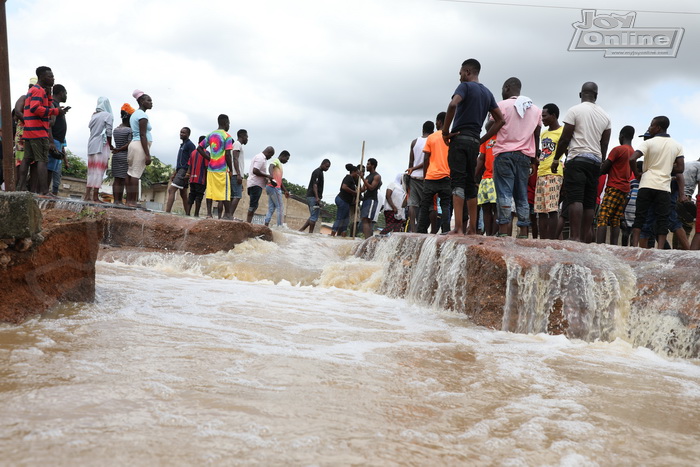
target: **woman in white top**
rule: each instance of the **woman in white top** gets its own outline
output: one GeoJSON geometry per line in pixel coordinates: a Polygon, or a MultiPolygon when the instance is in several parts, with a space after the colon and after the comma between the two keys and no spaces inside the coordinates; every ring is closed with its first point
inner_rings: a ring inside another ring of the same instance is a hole
{"type": "Polygon", "coordinates": [[[130,116],[130,125],[132,130],[133,138],[128,147],[128,153],[127,157],[128,165],[126,184],[127,198],[127,206],[137,206],[140,179],[146,167],[151,164],[150,148],[152,141],[152,137],[151,132],[152,128],[146,111],[153,107],[153,103],[151,97],[142,91],[137,89],[131,94],[137,101],[139,108],[130,116]]]}
{"type": "Polygon", "coordinates": [[[87,201],[101,202],[98,195],[108,163],[111,150],[115,148],[112,145],[112,138],[113,118],[111,105],[108,98],[104,97],[99,97],[97,103],[96,110],[93,114],[89,123],[90,135],[88,142],[88,171],[86,191],[83,199],[87,201]]]}

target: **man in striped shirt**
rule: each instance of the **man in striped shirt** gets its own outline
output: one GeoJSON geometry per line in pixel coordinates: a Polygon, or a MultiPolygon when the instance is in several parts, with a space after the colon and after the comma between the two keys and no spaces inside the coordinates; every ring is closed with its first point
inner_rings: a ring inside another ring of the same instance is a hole
{"type": "Polygon", "coordinates": [[[24,125],[25,154],[20,167],[18,185],[20,191],[26,190],[27,176],[30,164],[34,161],[31,191],[45,195],[49,193],[47,180],[48,174],[47,168],[49,149],[51,142],[49,138],[49,122],[51,116],[64,115],[71,107],[54,107],[50,89],[54,86],[54,76],[52,71],[49,67],[41,66],[36,69],[38,83],[30,88],[26,97],[23,115],[24,125]]]}

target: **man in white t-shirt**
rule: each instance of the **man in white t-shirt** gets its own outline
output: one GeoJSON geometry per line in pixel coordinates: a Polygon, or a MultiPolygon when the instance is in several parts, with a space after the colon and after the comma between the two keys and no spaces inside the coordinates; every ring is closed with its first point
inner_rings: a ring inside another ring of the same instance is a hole
{"type": "Polygon", "coordinates": [[[406,172],[410,175],[408,206],[409,210],[409,232],[416,232],[419,209],[423,198],[424,170],[424,158],[423,149],[427,139],[434,131],[434,124],[431,120],[423,123],[422,132],[422,136],[413,140],[410,147],[409,164],[408,168],[406,172]]]}
{"type": "Polygon", "coordinates": [[[243,146],[247,144],[248,140],[248,134],[246,129],[240,129],[237,133],[237,140],[234,142],[232,152],[232,170],[231,177],[232,199],[231,208],[232,212],[231,216],[235,216],[235,212],[242,196],[242,183],[244,175],[245,160],[244,159],[244,150],[243,146]]]}
{"type": "Polygon", "coordinates": [[[656,217],[655,233],[657,237],[656,247],[660,250],[664,248],[668,231],[668,223],[671,206],[671,180],[673,174],[684,173],[684,159],[682,146],[670,137],[667,132],[670,122],[666,116],[658,116],[652,120],[647,132],[650,137],[643,142],[630,158],[630,165],[640,183],[636,201],[635,219],[633,225],[630,245],[634,247],[638,246],[641,230],[645,223],[648,211],[653,206],[656,217]],[[638,173],[636,160],[644,156],[642,174],[638,173]]]}
{"type": "Polygon", "coordinates": [[[611,133],[611,119],[603,109],[596,104],[598,89],[597,83],[585,82],[580,93],[581,103],[570,108],[563,119],[564,127],[551,167],[552,173],[556,173],[559,166],[559,159],[568,151],[562,189],[568,209],[568,217],[570,224],[570,240],[588,243],[593,240],[592,227],[596,204],[598,180],[603,157],[607,154],[607,150],[611,133]]]}
{"type": "Polygon", "coordinates": [[[272,186],[275,187],[276,183],[271,175],[267,172],[267,161],[274,155],[275,151],[273,147],[269,146],[260,153],[255,156],[251,162],[247,184],[247,192],[250,198],[250,203],[247,215],[247,223],[251,222],[258,207],[260,198],[263,191],[269,179],[272,186]]]}

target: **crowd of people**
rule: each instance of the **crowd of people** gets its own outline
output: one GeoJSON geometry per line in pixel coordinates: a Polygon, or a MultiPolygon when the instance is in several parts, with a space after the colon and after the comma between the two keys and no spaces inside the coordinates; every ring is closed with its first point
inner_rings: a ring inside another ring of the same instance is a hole
{"type": "MultiPolygon", "coordinates": [[[[479,82],[480,64],[476,59],[468,59],[460,67],[460,82],[445,112],[423,124],[421,136],[411,141],[408,168],[386,195],[388,201],[399,183],[406,195],[385,204],[387,226],[384,231],[439,232],[450,235],[476,234],[511,236],[515,219],[518,238],[562,239],[568,224],[568,238],[575,241],[605,243],[647,247],[670,248],[666,239],[669,229],[674,235],[673,248],[700,250],[700,211],[691,198],[700,180],[700,161],[685,162],[682,146],[668,135],[670,120],[665,116],[654,116],[636,151],[631,145],[636,130],[627,124],[619,132],[619,144],[608,153],[612,120],[597,103],[598,87],[593,81],[584,83],[579,94],[581,102],[568,110],[560,120],[560,108],[552,102],[540,107],[522,93],[522,82],[514,76],[506,80],[501,89],[501,101],[497,102],[490,91],[479,82]],[[696,233],[691,243],[688,237],[695,224],[696,233]]],[[[350,166],[336,202],[345,214],[346,193],[352,194],[359,171],[350,166]]],[[[333,231],[342,232],[343,224],[337,221],[333,231]]]]}
{"type": "MultiPolygon", "coordinates": [[[[111,167],[113,203],[136,207],[138,203],[139,182],[147,166],[151,164],[152,127],[147,111],[153,108],[153,100],[148,94],[138,89],[131,93],[138,107],[125,102],[120,109],[121,124],[115,128],[112,106],[108,98],[100,96],[88,124],[87,171],[86,189],[83,200],[102,204],[99,193],[107,168],[111,167]]],[[[66,141],[67,126],[65,115],[71,108],[60,105],[67,101],[67,92],[64,86],[56,84],[53,72],[49,67],[41,66],[36,69],[36,78],[30,79],[28,92],[20,97],[12,111],[13,119],[15,175],[18,190],[27,190],[43,196],[55,197],[58,193],[63,165],[67,166],[66,141]]],[[[166,211],[171,212],[175,198],[179,193],[187,215],[199,216],[202,202],[206,198],[207,217],[213,217],[213,202],[217,202],[219,218],[232,219],[242,196],[244,169],[244,147],[249,140],[246,129],[238,129],[236,141],[230,136],[230,118],[223,114],[218,117],[218,128],[207,135],[200,136],[197,146],[190,140],[191,130],[185,126],[180,132],[181,142],[174,171],[169,182],[166,211]]],[[[285,150],[268,165],[276,150],[269,146],[253,158],[248,171],[247,190],[250,200],[246,221],[252,222],[264,189],[268,195],[269,204],[265,222],[267,226],[276,210],[278,225],[283,223],[283,196],[290,196],[283,184],[283,165],[289,161],[290,153],[285,150]]],[[[302,230],[309,228],[312,232],[319,216],[323,187],[323,174],[331,165],[327,159],[313,172],[307,195],[311,215],[302,230]]]]}
{"type": "MultiPolygon", "coordinates": [[[[400,231],[462,234],[511,235],[513,218],[517,219],[517,237],[524,238],[561,239],[568,221],[570,239],[577,241],[619,244],[622,230],[622,244],[665,247],[668,229],[674,232],[674,246],[683,249],[700,248],[700,239],[697,235],[690,244],[688,236],[697,217],[697,208],[691,198],[698,181],[700,161],[684,164],[682,147],[668,135],[669,119],[661,115],[653,119],[638,150],[631,146],[635,131],[631,126],[624,126],[619,135],[620,144],[605,157],[611,133],[611,119],[596,103],[598,90],[594,82],[585,83],[580,92],[581,103],[568,110],[561,124],[559,107],[551,102],[539,109],[528,97],[521,95],[521,81],[511,77],[502,85],[502,100],[497,103],[488,89],[478,82],[480,64],[472,59],[464,62],[460,71],[460,81],[446,112],[423,124],[422,135],[411,142],[408,169],[386,192],[385,215],[388,225],[382,232],[400,231]],[[481,128],[488,115],[484,133],[481,128]],[[455,228],[450,229],[452,214],[455,228]],[[644,155],[644,162],[636,163],[644,155]]],[[[334,234],[342,234],[346,227],[348,205],[361,178],[362,168],[349,167],[337,198],[338,218],[333,228],[334,234]]],[[[362,213],[363,230],[372,217],[362,213]]]]}
{"type": "MultiPolygon", "coordinates": [[[[668,135],[669,118],[654,116],[636,151],[632,146],[636,130],[628,125],[620,129],[618,145],[608,153],[612,125],[609,115],[597,104],[598,88],[594,82],[584,83],[579,94],[581,102],[569,109],[560,120],[560,107],[550,102],[540,108],[521,92],[523,83],[514,76],[503,82],[500,101],[478,80],[481,66],[475,58],[464,61],[459,72],[460,81],[445,111],[423,124],[421,135],[410,143],[408,168],[384,188],[376,159],[370,157],[365,166],[348,164],[335,201],[338,210],[331,235],[346,236],[351,218],[360,218],[355,228],[369,238],[382,209],[387,224],[382,233],[403,232],[511,236],[515,219],[518,238],[562,239],[568,223],[568,238],[575,241],[619,244],[622,232],[622,245],[667,247],[666,236],[672,230],[676,249],[700,249],[699,208],[691,199],[700,178],[700,161],[685,162],[682,146],[668,135]],[[689,236],[695,222],[696,233],[691,242],[689,236]]],[[[249,137],[244,128],[231,137],[229,116],[219,115],[217,129],[193,143],[190,128],[182,127],[175,171],[170,178],[166,211],[170,212],[178,193],[187,215],[199,216],[202,200],[206,199],[207,217],[212,217],[214,201],[220,218],[233,219],[242,195],[245,172],[244,149],[249,137]]],[[[42,65],[30,81],[28,92],[18,100],[12,113],[16,124],[14,152],[18,188],[49,196],[57,195],[62,165],[66,163],[66,88],[54,82],[53,70],[42,65]]],[[[89,123],[88,168],[85,201],[100,202],[99,193],[110,158],[114,203],[136,206],[140,179],[151,160],[152,128],[147,111],[153,107],[151,96],[137,89],[131,94],[139,108],[126,103],[120,109],[121,124],[114,129],[111,102],[105,97],[100,97],[89,123]]],[[[290,195],[283,182],[284,166],[292,156],[285,149],[274,161],[275,149],[269,146],[252,158],[248,171],[247,190],[250,200],[245,221],[252,222],[264,190],[269,200],[264,222],[268,226],[276,212],[277,225],[283,225],[284,198],[290,195]]],[[[326,158],[311,175],[306,195],[310,215],[300,230],[313,232],[321,211],[325,173],[332,163],[326,158]]]]}

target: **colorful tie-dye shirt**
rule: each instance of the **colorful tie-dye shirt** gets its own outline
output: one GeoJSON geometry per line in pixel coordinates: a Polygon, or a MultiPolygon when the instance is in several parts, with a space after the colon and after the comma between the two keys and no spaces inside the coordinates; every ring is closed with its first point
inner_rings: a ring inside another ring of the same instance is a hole
{"type": "Polygon", "coordinates": [[[208,171],[213,172],[226,172],[227,168],[225,155],[227,150],[232,150],[233,144],[233,138],[226,132],[224,130],[218,129],[209,134],[199,145],[201,147],[205,150],[208,146],[210,150],[210,159],[208,167],[208,171]]]}

